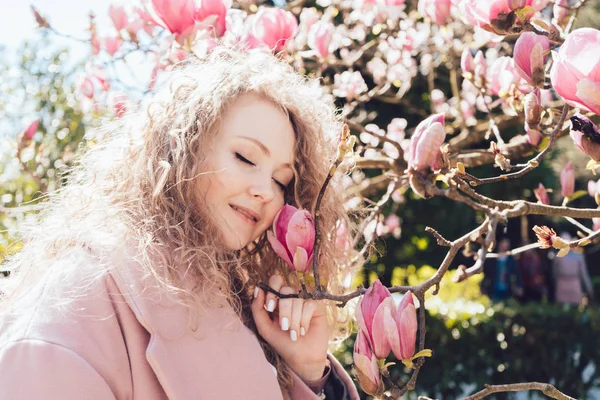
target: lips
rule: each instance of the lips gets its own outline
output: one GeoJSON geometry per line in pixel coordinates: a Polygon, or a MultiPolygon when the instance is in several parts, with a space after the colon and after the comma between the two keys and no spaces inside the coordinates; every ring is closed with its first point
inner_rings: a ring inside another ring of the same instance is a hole
{"type": "Polygon", "coordinates": [[[257,223],[259,220],[258,214],[255,212],[249,209],[239,206],[233,204],[229,204],[231,208],[244,216],[249,220],[254,223],[257,223]]]}

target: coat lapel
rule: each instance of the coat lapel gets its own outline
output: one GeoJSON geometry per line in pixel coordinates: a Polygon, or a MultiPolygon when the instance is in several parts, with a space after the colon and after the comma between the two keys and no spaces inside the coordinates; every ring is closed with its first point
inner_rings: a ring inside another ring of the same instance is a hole
{"type": "Polygon", "coordinates": [[[110,272],[123,296],[141,324],[151,335],[145,356],[170,400],[207,398],[281,399],[282,395],[273,366],[267,361],[255,335],[244,325],[228,303],[206,309],[195,325],[190,324],[190,317],[185,306],[178,302],[176,298],[168,296],[161,291],[154,277],[144,275],[142,266],[129,257],[114,263],[115,267],[110,272]],[[190,329],[190,325],[197,326],[197,330],[190,329]]]}

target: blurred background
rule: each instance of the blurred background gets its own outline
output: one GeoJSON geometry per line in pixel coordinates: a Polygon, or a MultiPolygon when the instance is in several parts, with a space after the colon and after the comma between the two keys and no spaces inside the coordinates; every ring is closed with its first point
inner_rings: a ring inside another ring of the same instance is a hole
{"type": "MultiPolygon", "coordinates": [[[[498,301],[493,298],[493,277],[479,274],[461,283],[452,282],[451,273],[444,277],[438,296],[428,296],[426,347],[435,352],[421,370],[416,389],[406,397],[412,398],[421,395],[443,399],[459,398],[491,384],[538,381],[551,383],[568,395],[583,399],[600,399],[600,311],[597,298],[583,297],[578,304],[565,304],[556,298],[556,284],[553,273],[554,255],[552,251],[535,250],[515,256],[516,273],[512,280],[512,297],[498,301]]],[[[81,101],[81,73],[89,70],[90,47],[89,42],[90,12],[97,31],[110,31],[109,3],[104,0],[42,0],[32,2],[57,32],[39,29],[28,2],[0,0],[0,159],[0,257],[20,249],[19,228],[25,223],[35,223],[35,205],[64,182],[61,172],[70,165],[78,148],[94,140],[102,117],[113,114],[118,118],[119,102],[116,94],[103,105],[81,101]],[[40,123],[33,135],[33,144],[20,149],[19,136],[37,119],[40,123]]],[[[415,285],[432,276],[445,253],[425,231],[426,226],[435,227],[445,238],[456,238],[469,231],[482,217],[465,206],[443,198],[419,199],[409,190],[394,193],[395,198],[383,210],[385,218],[378,222],[376,249],[351,285],[366,285],[378,277],[385,285],[415,285]]],[[[562,141],[543,165],[520,179],[482,187],[480,192],[494,198],[508,200],[524,198],[535,201],[533,190],[540,182],[547,188],[560,188],[559,175],[567,161],[572,161],[577,174],[576,189],[587,191],[588,181],[598,179],[585,170],[586,160],[570,142],[562,141]]],[[[94,64],[104,66],[108,74],[120,78],[111,82],[111,91],[136,101],[144,97],[154,65],[151,54],[137,53],[107,57],[94,64]]],[[[512,220],[499,230],[498,240],[506,237],[508,249],[536,241],[531,226],[549,224],[559,231],[568,231],[574,236],[577,229],[567,221],[536,216],[512,220]]],[[[377,117],[373,122],[384,126],[393,118],[401,116],[413,127],[424,116],[393,104],[369,102],[365,111],[377,110],[377,117]]],[[[600,294],[600,243],[586,247],[583,254],[595,294],[600,294]]],[[[600,28],[600,0],[589,1],[577,20],[576,25],[600,28]]],[[[409,103],[430,107],[426,77],[418,75],[413,79],[409,103]]],[[[353,335],[337,349],[337,357],[351,369],[353,340],[353,335]]],[[[597,207],[592,196],[582,196],[573,202],[574,207],[597,207]]],[[[469,171],[478,176],[490,176],[498,172],[490,164],[469,171]]],[[[409,377],[399,362],[392,370],[392,377],[400,381],[409,377]]],[[[495,398],[544,398],[536,393],[515,395],[499,394],[495,398]]],[[[459,255],[451,268],[473,262],[465,256],[459,255]]],[[[516,134],[517,127],[506,126],[502,133],[516,134]]],[[[371,178],[367,171],[356,180],[371,178]]],[[[130,5],[134,3],[122,1],[115,4],[130,5]]],[[[555,200],[560,193],[549,193],[555,200]]]]}

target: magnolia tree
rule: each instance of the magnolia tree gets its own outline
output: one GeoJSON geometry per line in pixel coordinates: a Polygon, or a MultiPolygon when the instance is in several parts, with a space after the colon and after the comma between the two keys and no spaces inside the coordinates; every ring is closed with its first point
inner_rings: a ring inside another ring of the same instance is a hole
{"type": "MultiPolygon", "coordinates": [[[[426,348],[425,293],[438,293],[440,281],[462,248],[473,260],[454,271],[454,281],[461,281],[481,272],[485,258],[498,256],[493,252],[496,230],[510,219],[533,214],[563,218],[576,225],[581,237],[571,241],[562,240],[550,226],[534,226],[538,241],[513,250],[513,254],[536,248],[556,248],[559,256],[594,242],[600,234],[600,209],[574,208],[568,203],[589,193],[600,206],[600,182],[590,181],[588,191],[575,191],[575,172],[570,162],[560,176],[562,205],[551,205],[549,193],[541,183],[534,191],[538,201],[496,199],[482,194],[477,187],[520,178],[537,168],[552,151],[561,136],[579,150],[580,157],[589,159],[587,167],[590,178],[600,165],[600,134],[593,120],[600,114],[600,31],[592,28],[571,29],[586,0],[422,0],[407,3],[403,0],[319,0],[310,3],[300,0],[276,8],[248,0],[231,4],[224,0],[151,0],[135,6],[110,6],[109,15],[113,25],[109,31],[99,31],[91,15],[88,32],[90,59],[75,81],[81,109],[112,112],[117,118],[159,81],[162,72],[191,57],[202,57],[219,43],[243,48],[261,48],[275,52],[301,72],[320,79],[323,96],[332,96],[340,106],[346,122],[337,159],[332,161],[331,176],[341,162],[351,157],[358,169],[346,178],[347,209],[367,216],[357,221],[362,237],[344,243],[346,226],[337,226],[341,245],[351,249],[350,263],[361,259],[377,235],[399,234],[400,216],[380,214],[388,202],[405,202],[408,189],[421,199],[441,197],[466,205],[482,217],[477,227],[455,239],[444,238],[434,226],[425,228],[447,252],[433,277],[415,286],[386,287],[378,281],[341,296],[328,293],[319,281],[319,244],[323,234],[319,225],[319,202],[328,185],[325,181],[314,209],[307,211],[285,206],[276,219],[268,241],[293,271],[314,283],[294,294],[282,295],[262,283],[262,287],[282,297],[328,299],[344,306],[357,297],[356,318],[359,332],[354,346],[354,367],[359,384],[367,394],[395,399],[414,388],[420,369],[432,352],[426,348]],[[125,64],[132,54],[142,53],[151,64],[147,81],[137,94],[131,88],[126,94],[115,89],[127,86],[111,66],[125,64]],[[391,381],[386,360],[392,354],[412,372],[402,384],[391,381]],[[393,105],[402,111],[387,120],[379,114],[377,104],[393,105]],[[497,173],[491,176],[479,176],[477,167],[495,164],[497,173]],[[406,293],[398,306],[392,299],[392,293],[406,293]],[[419,108],[414,99],[427,100],[419,108]]],[[[489,387],[468,397],[476,400],[498,391],[538,390],[553,398],[569,399],[550,384],[524,383],[489,387]]],[[[35,148],[35,121],[20,135],[18,149],[35,148]]],[[[32,9],[39,26],[60,35],[60,28],[52,26],[40,10],[32,9]]]]}

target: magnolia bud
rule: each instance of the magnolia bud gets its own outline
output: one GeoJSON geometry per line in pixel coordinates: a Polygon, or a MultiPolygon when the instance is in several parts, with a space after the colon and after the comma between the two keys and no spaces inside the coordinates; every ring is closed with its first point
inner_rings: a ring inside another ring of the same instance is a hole
{"type": "Polygon", "coordinates": [[[527,124],[530,129],[537,129],[541,120],[541,116],[544,109],[541,105],[540,91],[536,88],[535,90],[527,94],[524,99],[524,104],[525,120],[527,124]]]}

